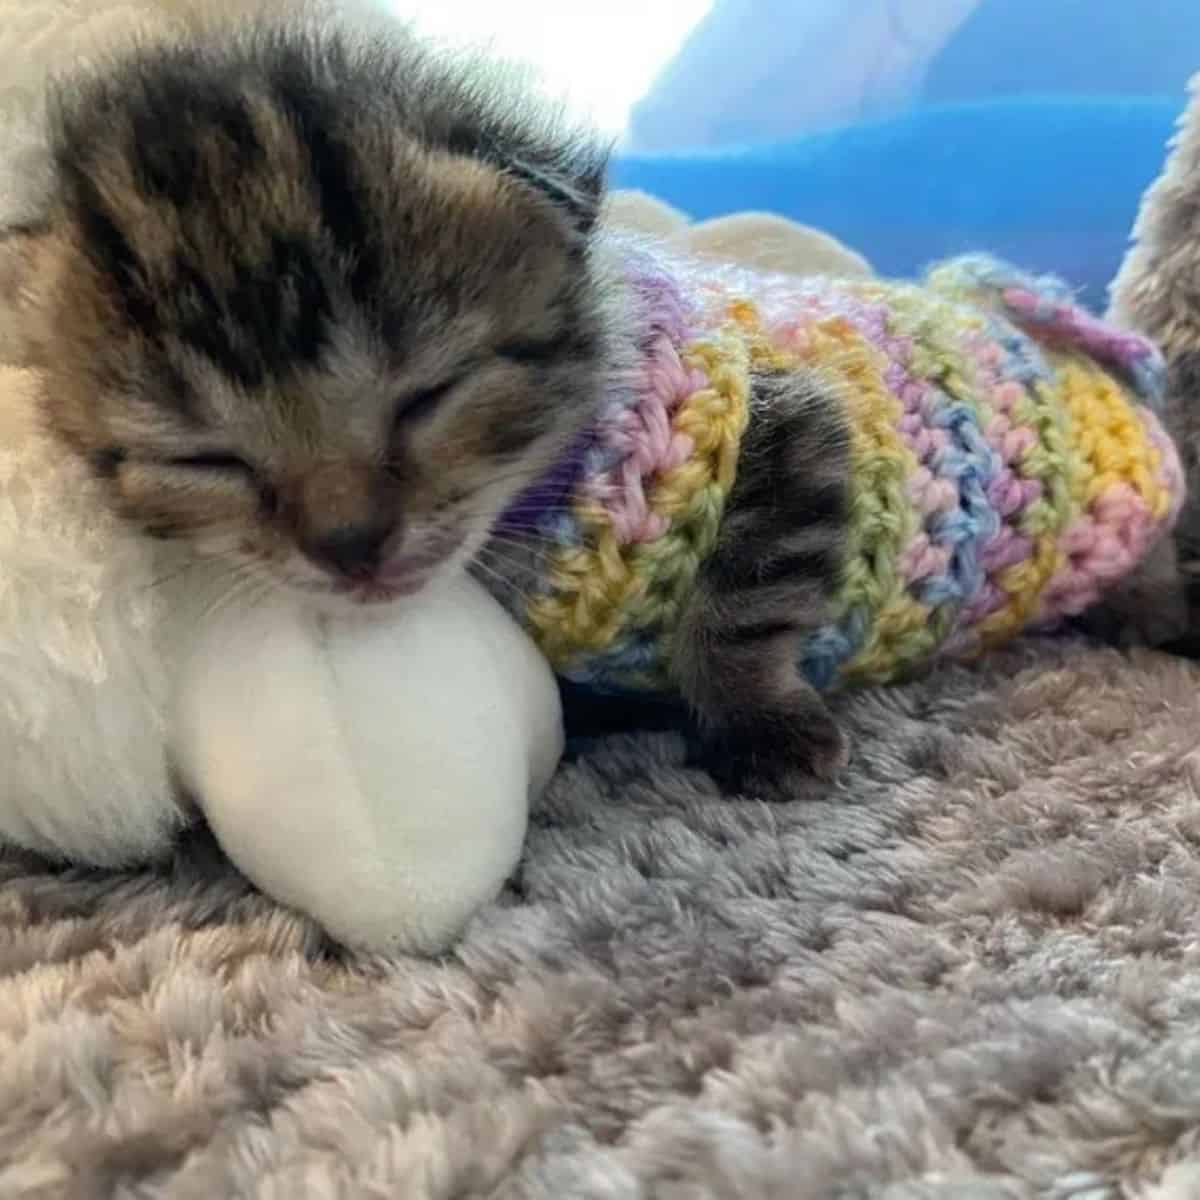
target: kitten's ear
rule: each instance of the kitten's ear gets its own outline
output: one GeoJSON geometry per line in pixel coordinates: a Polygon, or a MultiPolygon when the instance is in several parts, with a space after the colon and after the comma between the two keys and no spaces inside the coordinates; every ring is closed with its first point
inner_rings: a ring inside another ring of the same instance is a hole
{"type": "Polygon", "coordinates": [[[564,217],[572,230],[581,237],[589,236],[598,220],[605,194],[609,153],[607,147],[592,140],[585,134],[538,137],[536,130],[499,131],[464,124],[447,132],[445,144],[451,151],[485,163],[550,200],[564,217]]]}
{"type": "Polygon", "coordinates": [[[36,366],[40,364],[39,340],[36,335],[38,307],[36,301],[38,280],[51,235],[47,227],[0,227],[0,363],[25,367],[36,366]]]}
{"type": "Polygon", "coordinates": [[[551,200],[565,217],[574,231],[584,237],[590,235],[598,220],[604,196],[607,168],[607,154],[598,148],[587,146],[548,161],[539,161],[533,156],[515,156],[505,164],[507,171],[551,200]]]}

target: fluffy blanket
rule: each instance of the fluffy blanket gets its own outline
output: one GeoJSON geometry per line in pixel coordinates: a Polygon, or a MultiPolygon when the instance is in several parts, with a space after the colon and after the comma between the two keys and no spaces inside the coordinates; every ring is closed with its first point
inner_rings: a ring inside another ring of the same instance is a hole
{"type": "Polygon", "coordinates": [[[1047,643],[1019,647],[980,670],[952,669],[917,685],[852,696],[845,711],[859,752],[841,792],[770,807],[719,796],[670,734],[610,739],[586,748],[553,785],[511,893],[477,920],[460,949],[441,964],[339,958],[310,927],[250,892],[203,839],[187,845],[167,873],[114,876],[55,871],[21,856],[0,861],[0,1195],[30,1197],[424,1197],[587,1198],[1030,1197],[1182,1200],[1200,1194],[1200,751],[1200,669],[1178,660],[1047,643]]]}

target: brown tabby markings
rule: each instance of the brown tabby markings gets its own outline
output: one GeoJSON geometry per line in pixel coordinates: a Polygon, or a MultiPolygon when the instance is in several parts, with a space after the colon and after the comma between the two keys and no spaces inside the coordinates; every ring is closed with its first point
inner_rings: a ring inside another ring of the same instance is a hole
{"type": "Polygon", "coordinates": [[[758,788],[787,795],[798,767],[829,776],[846,762],[844,740],[823,700],[799,674],[798,657],[802,634],[825,621],[841,575],[848,505],[849,439],[843,407],[822,382],[801,372],[761,374],[754,379],[752,419],[743,441],[739,472],[714,552],[706,562],[677,636],[676,670],[681,689],[708,732],[708,765],[727,786],[758,788]]]}
{"type": "Polygon", "coordinates": [[[462,547],[456,562],[485,540],[491,514],[546,464],[593,411],[600,389],[601,293],[587,243],[602,180],[603,154],[584,139],[543,145],[540,127],[444,68],[407,41],[369,48],[339,34],[269,31],[209,44],[144,51],[58,96],[54,144],[61,190],[28,285],[34,343],[49,375],[47,416],[54,431],[107,479],[117,509],[155,535],[183,538],[288,585],[336,591],[389,565],[428,557],[434,545],[462,547]]]}

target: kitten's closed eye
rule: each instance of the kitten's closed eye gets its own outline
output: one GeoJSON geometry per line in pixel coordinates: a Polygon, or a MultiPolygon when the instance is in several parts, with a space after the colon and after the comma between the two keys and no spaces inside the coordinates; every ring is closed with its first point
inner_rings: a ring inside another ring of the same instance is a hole
{"type": "Polygon", "coordinates": [[[204,452],[193,455],[173,457],[165,460],[167,466],[185,469],[214,471],[255,475],[255,468],[243,458],[230,452],[204,452]]]}
{"type": "MultiPolygon", "coordinates": [[[[444,399],[478,370],[486,370],[488,363],[486,358],[473,360],[456,374],[436,385],[404,395],[397,401],[394,423],[397,428],[424,421],[431,417],[444,399]]],[[[504,344],[495,351],[495,361],[527,366],[543,364],[561,352],[566,340],[562,335],[550,339],[513,341],[504,344]]]]}
{"type": "Polygon", "coordinates": [[[172,469],[202,473],[231,482],[243,482],[251,486],[257,493],[262,511],[272,513],[279,509],[279,496],[274,486],[260,474],[254,465],[241,456],[229,451],[208,451],[190,455],[171,457],[160,464],[172,469]]]}
{"type": "Polygon", "coordinates": [[[127,451],[120,447],[109,447],[91,454],[90,461],[93,469],[102,479],[113,479],[127,458],[127,451]]]}
{"type": "Polygon", "coordinates": [[[401,397],[396,406],[395,425],[400,426],[421,422],[431,417],[445,397],[464,380],[465,375],[458,375],[437,385],[401,397]]]}
{"type": "Polygon", "coordinates": [[[202,470],[255,475],[254,468],[242,457],[230,452],[204,452],[193,455],[178,456],[161,459],[131,459],[129,451],[118,446],[98,452],[92,456],[93,467],[103,477],[112,478],[125,463],[138,462],[144,466],[162,466],[187,470],[202,470]]]}

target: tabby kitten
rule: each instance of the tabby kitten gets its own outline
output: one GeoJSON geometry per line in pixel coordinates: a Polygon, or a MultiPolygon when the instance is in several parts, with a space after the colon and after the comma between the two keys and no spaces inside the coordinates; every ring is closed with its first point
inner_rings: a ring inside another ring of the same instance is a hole
{"type": "MultiPolygon", "coordinates": [[[[146,531],[324,606],[375,604],[422,589],[435,575],[472,566],[502,596],[520,586],[520,564],[540,548],[493,535],[500,512],[559,458],[626,377],[638,336],[598,223],[606,155],[590,138],[555,124],[482,68],[444,60],[399,37],[361,41],[343,31],[270,28],[136,53],[58,92],[51,110],[56,199],[43,228],[12,232],[2,244],[8,271],[21,270],[20,326],[47,375],[46,418],[56,437],[90,464],[119,515],[146,531]]],[[[830,773],[844,758],[842,739],[824,704],[799,675],[795,653],[802,631],[821,620],[837,580],[848,447],[837,404],[792,379],[761,377],[732,506],[678,632],[675,675],[731,784],[781,785],[796,767],[830,773]]]]}

